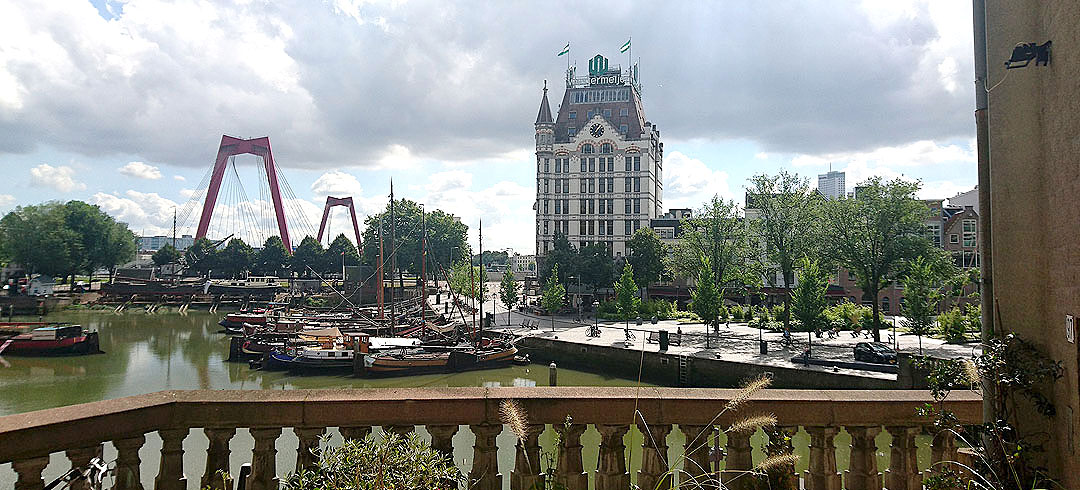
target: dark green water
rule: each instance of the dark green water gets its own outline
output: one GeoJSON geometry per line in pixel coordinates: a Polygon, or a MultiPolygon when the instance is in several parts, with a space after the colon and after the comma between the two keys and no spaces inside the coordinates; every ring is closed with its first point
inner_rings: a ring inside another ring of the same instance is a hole
{"type": "MultiPolygon", "coordinates": [[[[548,384],[547,366],[515,366],[494,370],[394,378],[364,379],[347,376],[315,376],[250,370],[246,363],[226,363],[230,338],[220,332],[217,322],[222,316],[193,311],[184,317],[172,311],[148,315],[138,312],[119,314],[97,311],[69,311],[50,315],[46,320],[78,323],[99,332],[103,355],[48,358],[4,357],[0,365],[0,415],[4,415],[171,389],[267,389],[482,386],[531,386],[548,384]]],[[[634,381],[559,368],[559,384],[583,386],[633,386],[634,381]]]]}

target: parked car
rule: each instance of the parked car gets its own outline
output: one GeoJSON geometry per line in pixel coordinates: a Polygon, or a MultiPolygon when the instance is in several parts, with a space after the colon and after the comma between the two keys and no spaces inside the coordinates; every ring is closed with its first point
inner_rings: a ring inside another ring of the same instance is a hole
{"type": "Polygon", "coordinates": [[[881,364],[896,364],[897,360],[897,352],[884,343],[876,342],[859,342],[854,348],[854,356],[855,360],[865,362],[881,364]]]}

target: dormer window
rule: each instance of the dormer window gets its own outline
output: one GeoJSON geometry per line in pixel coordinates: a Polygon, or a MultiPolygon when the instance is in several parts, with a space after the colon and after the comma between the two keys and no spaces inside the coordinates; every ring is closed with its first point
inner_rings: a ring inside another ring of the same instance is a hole
{"type": "Polygon", "coordinates": [[[612,144],[608,143],[603,143],[601,146],[601,154],[611,154],[613,150],[612,148],[612,144]]]}
{"type": "Polygon", "coordinates": [[[571,121],[572,120],[576,119],[576,111],[570,111],[568,117],[571,121]]]}
{"type": "Polygon", "coordinates": [[[582,153],[585,154],[593,154],[594,152],[594,147],[590,144],[584,144],[582,147],[582,153]]]}

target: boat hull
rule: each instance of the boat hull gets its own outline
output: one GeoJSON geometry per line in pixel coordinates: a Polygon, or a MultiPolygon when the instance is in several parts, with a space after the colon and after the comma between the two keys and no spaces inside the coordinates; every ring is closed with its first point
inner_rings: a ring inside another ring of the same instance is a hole
{"type": "Polygon", "coordinates": [[[365,374],[372,377],[389,376],[399,376],[430,373],[438,373],[497,368],[511,365],[518,351],[513,347],[477,354],[469,352],[454,351],[433,353],[418,355],[408,355],[396,356],[392,354],[378,355],[374,356],[365,363],[365,374]]]}
{"type": "Polygon", "coordinates": [[[29,338],[13,338],[0,341],[0,346],[8,345],[0,351],[0,355],[21,356],[62,356],[95,354],[100,353],[98,334],[94,331],[84,335],[53,340],[33,340],[29,338]]]}

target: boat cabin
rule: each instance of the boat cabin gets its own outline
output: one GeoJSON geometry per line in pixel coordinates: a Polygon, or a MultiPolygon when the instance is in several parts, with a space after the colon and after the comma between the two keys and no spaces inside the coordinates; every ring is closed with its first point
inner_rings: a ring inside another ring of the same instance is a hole
{"type": "Polygon", "coordinates": [[[56,325],[54,326],[42,327],[31,330],[31,340],[59,340],[69,338],[78,337],[82,335],[82,327],[78,325],[56,325]]]}

